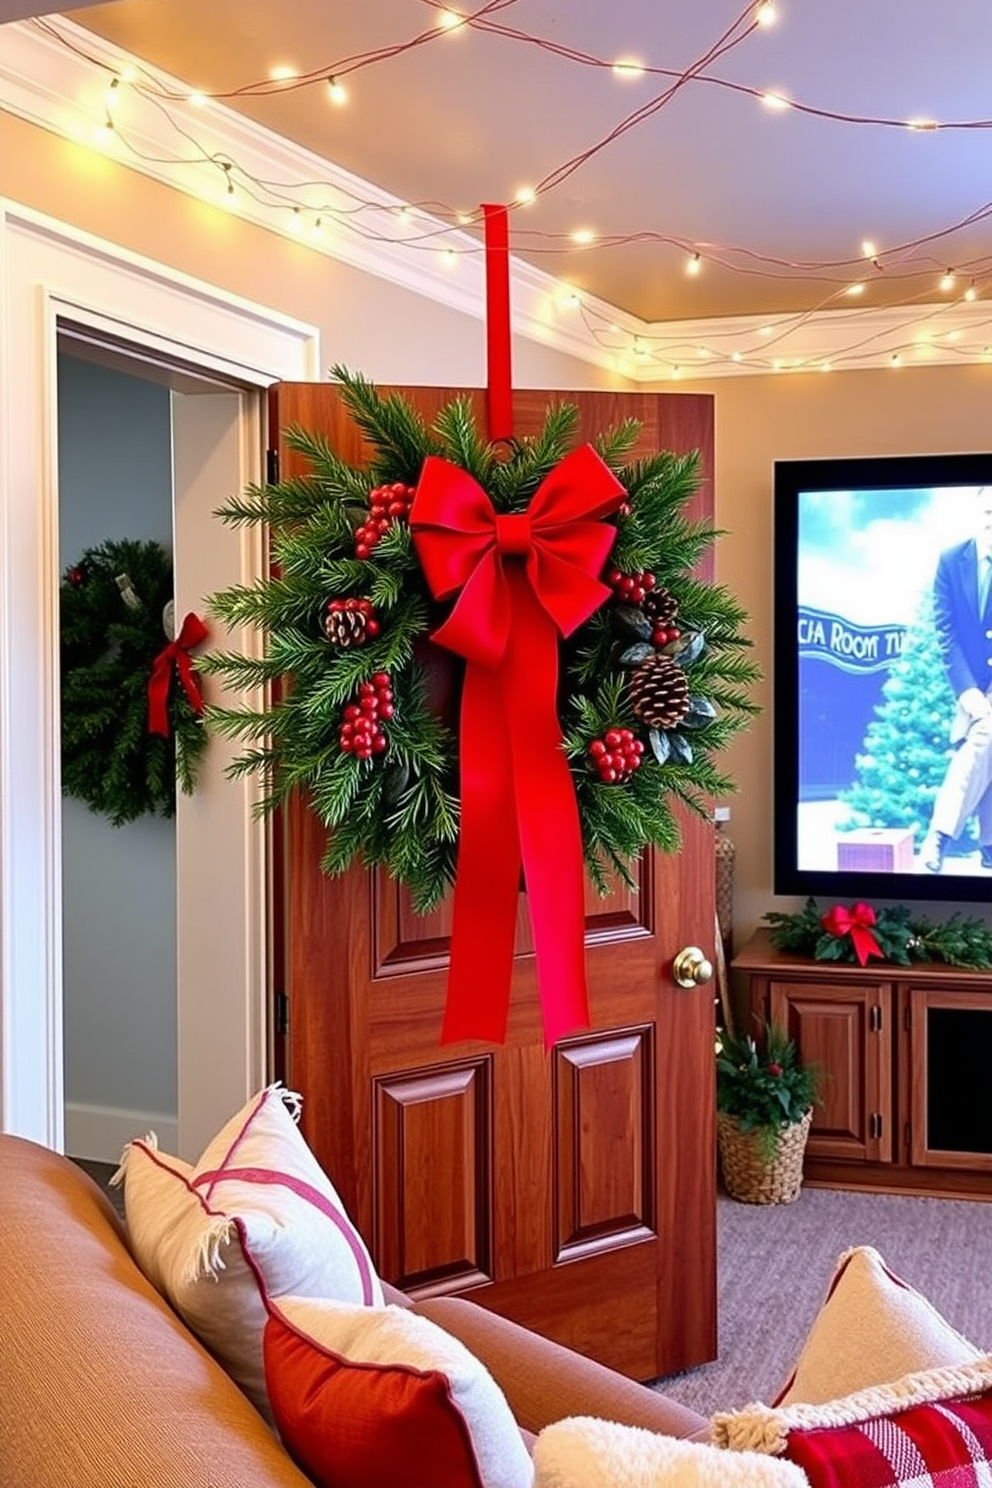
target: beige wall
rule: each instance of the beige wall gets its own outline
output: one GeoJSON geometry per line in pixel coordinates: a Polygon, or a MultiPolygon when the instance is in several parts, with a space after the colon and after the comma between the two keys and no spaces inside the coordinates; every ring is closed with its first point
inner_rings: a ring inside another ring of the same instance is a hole
{"type": "MultiPolygon", "coordinates": [[[[731,833],[737,846],[734,942],[738,949],[768,909],[794,909],[801,902],[772,896],[771,811],[772,771],[770,688],[772,629],[772,468],[774,459],[980,451],[992,448],[992,365],[727,378],[690,386],[713,391],[716,398],[716,524],[728,532],[717,548],[717,576],[737,594],[751,615],[751,634],[766,677],[759,693],[764,712],[734,747],[727,762],[740,787],[732,802],[731,833]]],[[[921,906],[937,918],[945,917],[950,905],[921,906]]],[[[992,909],[983,911],[992,924],[992,909]]]]}
{"type": "MultiPolygon", "coordinates": [[[[94,150],[72,144],[12,116],[0,113],[0,194],[232,292],[319,327],[324,365],[341,361],[375,380],[413,384],[482,386],[486,383],[483,321],[434,304],[405,289],[335,261],[295,241],[244,222],[223,209],[207,205],[110,160],[94,150]]],[[[591,388],[624,385],[622,380],[564,354],[518,337],[514,346],[514,381],[521,387],[591,388]]]]}

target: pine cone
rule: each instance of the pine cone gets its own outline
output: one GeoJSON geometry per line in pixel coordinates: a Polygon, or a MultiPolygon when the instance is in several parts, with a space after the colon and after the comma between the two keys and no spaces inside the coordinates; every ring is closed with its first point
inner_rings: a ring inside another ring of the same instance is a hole
{"type": "Polygon", "coordinates": [[[688,681],[682,668],[668,656],[656,655],[647,659],[632,672],[630,683],[630,697],[633,710],[648,726],[660,730],[674,728],[690,711],[688,681]]]}
{"type": "Polygon", "coordinates": [[[648,591],[640,607],[653,625],[667,627],[675,622],[678,612],[678,601],[666,587],[648,591]]]}
{"type": "Polygon", "coordinates": [[[380,631],[370,603],[365,600],[332,600],[328,604],[324,622],[325,633],[332,644],[344,649],[360,646],[380,631]]]}

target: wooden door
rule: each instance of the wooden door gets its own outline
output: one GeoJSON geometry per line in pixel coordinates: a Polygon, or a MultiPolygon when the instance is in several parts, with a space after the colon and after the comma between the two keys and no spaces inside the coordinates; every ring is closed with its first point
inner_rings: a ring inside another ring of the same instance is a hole
{"type": "MultiPolygon", "coordinates": [[[[423,919],[412,913],[406,892],[382,874],[355,869],[333,880],[318,871],[325,831],[302,803],[287,812],[286,901],[291,1083],[304,1094],[304,1132],[370,1244],[381,1275],[415,1296],[471,1291],[474,1300],[642,1380],[653,1378],[716,1356],[713,987],[681,990],[670,975],[673,956],[685,945],[700,945],[712,959],[714,938],[714,856],[711,824],[687,815],[680,856],[645,855],[636,892],[619,888],[605,901],[588,892],[587,946],[592,1029],[545,1051],[526,913],[522,907],[507,1043],[440,1045],[450,911],[446,905],[423,919]]],[[[702,450],[704,480],[698,496],[698,515],[712,512],[712,399],[707,395],[519,392],[514,398],[517,435],[537,433],[548,401],[561,396],[580,408],[580,440],[633,416],[644,425],[638,454],[661,448],[702,450]]],[[[361,459],[361,441],[331,385],[283,385],[272,391],[272,430],[294,425],[323,432],[346,460],[361,459]]],[[[462,389],[403,389],[429,418],[462,389]]],[[[282,476],[303,468],[280,444],[282,476]]]]}

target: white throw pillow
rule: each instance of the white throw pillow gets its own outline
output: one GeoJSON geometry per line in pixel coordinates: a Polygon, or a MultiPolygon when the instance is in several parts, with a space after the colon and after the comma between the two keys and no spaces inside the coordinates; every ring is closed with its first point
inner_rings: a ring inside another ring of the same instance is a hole
{"type": "Polygon", "coordinates": [[[154,1136],[128,1144],[116,1179],[123,1182],[125,1213],[132,1250],[141,1269],[269,1419],[262,1353],[267,1299],[289,1295],[325,1296],[360,1305],[382,1305],[383,1292],[365,1244],[350,1221],[335,1190],[297,1130],[299,1098],[275,1084],[251,1099],[219,1132],[193,1167],[158,1151],[154,1136]]]}
{"type": "Polygon", "coordinates": [[[979,1350],[955,1330],[923,1296],[888,1269],[877,1250],[862,1245],[846,1251],[839,1257],[826,1299],[811,1328],[796,1365],[774,1404],[780,1407],[800,1402],[818,1405],[919,1371],[974,1362],[983,1356],[979,1350]]]}
{"type": "Polygon", "coordinates": [[[539,1432],[534,1451],[536,1474],[534,1488],[809,1488],[806,1474],[795,1465],[750,1452],[731,1454],[709,1445],[675,1439],[643,1429],[588,1417],[563,1419],[539,1432]]]}
{"type": "Polygon", "coordinates": [[[320,1488],[393,1488],[531,1488],[534,1467],[503,1393],[483,1364],[458,1340],[406,1307],[361,1308],[330,1301],[293,1297],[275,1302],[265,1333],[265,1363],[274,1418],[283,1441],[301,1467],[320,1488]]]}

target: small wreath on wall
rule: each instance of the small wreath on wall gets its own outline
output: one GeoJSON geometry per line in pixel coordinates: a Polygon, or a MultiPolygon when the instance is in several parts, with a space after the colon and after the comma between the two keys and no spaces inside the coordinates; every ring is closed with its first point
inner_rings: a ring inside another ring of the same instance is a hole
{"type": "Polygon", "coordinates": [[[174,636],[172,556],[159,542],[120,539],[87,549],[64,573],[60,587],[62,794],[80,800],[119,827],[144,815],[174,816],[177,780],[184,794],[191,794],[207,738],[202,719],[203,701],[188,651],[208,634],[195,615],[187,616],[178,636],[174,636]]]}
{"type": "MultiPolygon", "coordinates": [[[[432,705],[423,659],[428,638],[451,611],[428,586],[411,531],[411,505],[426,470],[448,461],[448,478],[472,477],[500,516],[524,513],[565,464],[577,436],[578,412],[570,403],[551,405],[539,435],[500,450],[480,437],[468,399],[456,398],[428,425],[400,394],[383,395],[360,375],[335,367],[344,402],[372,451],[368,465],[349,465],[318,434],[294,428],[287,443],[309,461],[308,475],[250,489],[217,513],[230,526],[267,526],[276,574],[211,597],[211,611],[230,626],[253,626],[265,635],[264,656],[212,653],[202,663],[234,689],[265,684],[281,689],[272,708],[210,709],[211,726],[248,746],[230,768],[234,776],[259,772],[266,790],[260,809],[271,809],[302,787],[329,833],[323,870],[340,873],[355,859],[380,864],[409,887],[418,911],[433,907],[454,881],[460,824],[460,741],[432,705]]],[[[699,480],[698,456],[661,452],[629,462],[640,426],[629,421],[598,439],[594,449],[608,482],[624,489],[611,504],[615,541],[602,575],[604,603],[560,647],[557,711],[578,808],[586,866],[603,893],[614,870],[630,882],[632,860],[650,842],[671,853],[680,847],[674,801],[708,815],[710,798],[733,788],[715,759],[756,710],[748,692],[759,671],[745,653],[744,612],[726,588],[694,578],[692,570],[717,534],[684,513],[699,480]]]]}

